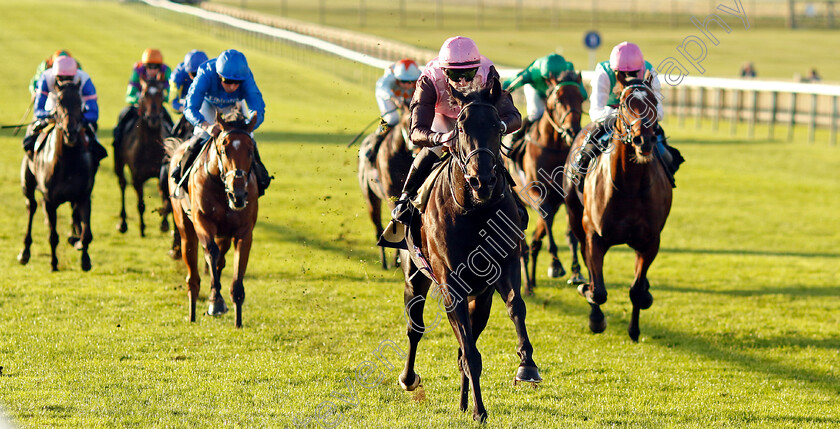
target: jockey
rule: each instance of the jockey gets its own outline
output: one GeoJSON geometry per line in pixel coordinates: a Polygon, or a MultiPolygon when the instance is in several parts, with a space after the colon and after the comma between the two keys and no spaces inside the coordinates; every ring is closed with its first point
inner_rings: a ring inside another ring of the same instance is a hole
{"type": "MultiPolygon", "coordinates": [[[[256,112],[255,131],[265,119],[265,104],[244,55],[238,51],[231,49],[224,52],[217,58],[206,61],[199,68],[195,79],[186,97],[185,117],[194,127],[194,135],[188,142],[188,146],[180,162],[170,174],[176,183],[181,182],[181,174],[190,167],[198,155],[203,144],[220,133],[221,127],[208,121],[214,121],[217,112],[224,114],[229,113],[244,102],[247,107],[243,112],[256,112]]],[[[254,162],[253,166],[260,194],[264,194],[265,189],[269,186],[271,178],[261,160],[255,143],[254,162]]]]}
{"type": "MultiPolygon", "coordinates": [[[[29,84],[29,90],[33,101],[35,100],[38,90],[38,85],[41,75],[52,67],[56,59],[61,56],[67,56],[72,58],[72,55],[67,50],[61,49],[58,50],[39,64],[34,75],[29,84]]],[[[81,65],[77,62],[77,69],[82,69],[81,65]]]]}
{"type": "Polygon", "coordinates": [[[609,60],[597,64],[591,83],[591,92],[589,114],[592,121],[599,125],[586,136],[586,145],[576,154],[573,166],[575,176],[579,181],[578,186],[582,189],[584,177],[592,158],[601,152],[599,147],[606,147],[606,141],[611,135],[614,122],[606,120],[617,115],[620,94],[614,91],[619,76],[631,79],[644,79],[645,73],[650,71],[652,78],[651,89],[657,101],[657,122],[655,132],[658,142],[656,151],[664,158],[668,173],[672,177],[683,160],[678,150],[667,145],[667,141],[663,131],[658,122],[662,120],[664,114],[660,84],[655,70],[651,64],[644,60],[641,50],[636,44],[625,41],[615,46],[612,51],[609,60]]]}
{"type": "MultiPolygon", "coordinates": [[[[171,72],[170,68],[163,62],[163,57],[160,51],[156,49],[147,49],[142,53],[141,61],[134,64],[132,73],[127,88],[125,101],[129,104],[119,113],[118,122],[114,129],[114,146],[115,150],[119,150],[125,131],[133,126],[138,117],[137,108],[138,98],[141,87],[140,80],[154,80],[163,81],[166,83],[163,96],[164,102],[168,101],[169,87],[169,80],[171,72]]],[[[163,108],[165,122],[172,126],[172,119],[163,108]]]]}
{"type": "MultiPolygon", "coordinates": [[[[392,214],[395,220],[407,224],[409,211],[409,202],[431,172],[435,163],[443,153],[443,148],[456,137],[455,125],[460,109],[455,102],[450,92],[450,85],[461,91],[477,90],[489,87],[499,80],[499,75],[491,61],[480,54],[478,48],[472,39],[460,36],[456,36],[448,39],[444,42],[437,57],[428,63],[418,81],[410,107],[411,117],[410,138],[415,145],[423,147],[422,151],[416,157],[405,181],[401,196],[392,214]]],[[[509,93],[504,92],[497,102],[496,106],[501,120],[502,133],[513,132],[520,127],[521,117],[509,93]]]]}
{"type": "Polygon", "coordinates": [[[24,149],[31,160],[38,133],[49,123],[49,119],[54,113],[55,100],[57,89],[57,83],[61,82],[72,81],[78,84],[83,104],[83,125],[87,133],[91,152],[98,161],[106,157],[107,152],[97,139],[96,135],[98,116],[98,107],[96,90],[88,74],[78,68],[76,60],[68,56],[59,56],[54,61],[52,67],[43,73],[38,83],[35,101],[34,115],[37,120],[28,129],[23,141],[24,149]],[[47,107],[48,99],[52,99],[51,107],[47,107]]]}
{"type": "Polygon", "coordinates": [[[386,68],[382,77],[377,80],[375,93],[376,99],[381,115],[381,121],[376,133],[376,139],[374,144],[367,156],[371,163],[375,160],[379,147],[391,128],[398,124],[400,117],[399,106],[408,106],[414,93],[416,82],[421,73],[417,63],[410,59],[402,59],[386,68]]]}
{"type": "MultiPolygon", "coordinates": [[[[514,77],[506,80],[503,84],[503,89],[512,92],[522,86],[525,95],[527,116],[523,121],[522,127],[511,135],[513,141],[517,141],[527,130],[531,124],[537,122],[545,111],[548,94],[551,89],[549,81],[558,77],[565,71],[575,71],[573,63],[567,61],[560,55],[552,53],[546,56],[538,58],[514,77]]],[[[587,94],[582,85],[578,85],[585,100],[587,94]]]]}
{"type": "Polygon", "coordinates": [[[209,59],[205,52],[197,50],[193,50],[186,54],[184,61],[178,64],[171,75],[170,84],[170,88],[174,91],[171,103],[174,110],[183,114],[184,108],[185,98],[198,70],[199,66],[209,59]]]}

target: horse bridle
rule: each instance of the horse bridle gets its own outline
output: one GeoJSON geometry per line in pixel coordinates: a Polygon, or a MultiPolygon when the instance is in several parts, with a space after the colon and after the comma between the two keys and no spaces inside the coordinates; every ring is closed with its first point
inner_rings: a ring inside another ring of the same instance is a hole
{"type": "MultiPolygon", "coordinates": [[[[246,178],[250,173],[250,165],[249,167],[249,171],[238,169],[227,171],[226,170],[222,162],[222,158],[225,154],[223,143],[220,150],[219,145],[228,135],[235,134],[241,134],[245,135],[250,139],[251,135],[248,131],[241,129],[235,129],[231,130],[227,130],[221,133],[215,138],[214,143],[216,147],[217,157],[217,163],[219,170],[219,176],[228,192],[226,179],[230,176],[233,175],[234,180],[241,178],[246,178]]],[[[207,173],[210,174],[209,169],[205,163],[205,168],[207,173]]],[[[249,151],[253,152],[253,148],[249,151]]]]}
{"type": "MultiPolygon", "coordinates": [[[[64,109],[63,113],[59,115],[57,108],[56,110],[56,125],[63,124],[60,128],[64,134],[68,141],[68,146],[73,146],[76,142],[70,142],[71,130],[63,127],[64,119],[71,114],[64,109]]],[[[81,117],[75,125],[75,129],[71,131],[77,134],[81,133],[83,127],[81,117]]],[[[56,100],[56,105],[60,104],[62,95],[59,95],[56,100]]],[[[59,88],[62,92],[64,90],[62,86],[59,86],[59,88]]]]}
{"type": "MultiPolygon", "coordinates": [[[[633,142],[637,139],[641,140],[641,136],[632,136],[632,126],[642,120],[644,125],[653,126],[647,118],[648,117],[641,117],[629,122],[626,119],[622,113],[622,109],[627,110],[625,95],[630,90],[640,88],[646,91],[650,91],[652,92],[650,87],[644,84],[631,84],[624,88],[619,99],[621,100],[625,100],[625,102],[619,104],[618,116],[624,129],[624,136],[621,140],[625,145],[635,143],[633,142]]],[[[653,121],[654,124],[657,121],[653,121]]]]}
{"type": "MultiPolygon", "coordinates": [[[[555,122],[550,112],[547,112],[546,116],[549,122],[561,138],[565,138],[570,141],[574,139],[576,135],[570,128],[565,128],[559,125],[563,123],[568,115],[572,113],[578,113],[582,114],[582,111],[578,109],[571,109],[562,115],[559,121],[555,122]]],[[[556,83],[553,89],[549,92],[549,96],[546,98],[550,98],[563,86],[577,85],[577,82],[567,81],[556,83]]]]}
{"type": "MultiPolygon", "coordinates": [[[[452,151],[453,157],[461,169],[465,179],[469,176],[468,175],[466,168],[471,158],[482,153],[486,153],[490,155],[494,162],[494,173],[497,173],[497,169],[501,164],[500,157],[488,148],[484,147],[480,147],[468,153],[464,159],[461,158],[459,147],[452,151]]],[[[468,103],[462,107],[456,119],[456,131],[455,139],[457,140],[462,130],[460,125],[463,114],[470,107],[482,105],[491,107],[498,118],[498,111],[495,105],[484,102],[474,101],[468,103]]]]}

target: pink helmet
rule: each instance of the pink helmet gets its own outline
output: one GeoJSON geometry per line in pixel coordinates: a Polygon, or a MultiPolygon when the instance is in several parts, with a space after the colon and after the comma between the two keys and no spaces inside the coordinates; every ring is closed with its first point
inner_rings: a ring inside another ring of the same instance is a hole
{"type": "Polygon", "coordinates": [[[461,36],[457,36],[448,39],[444,42],[439,52],[438,59],[442,67],[454,69],[474,68],[480,65],[481,57],[477,46],[473,40],[469,38],[461,36]]]}
{"type": "Polygon", "coordinates": [[[393,67],[393,73],[397,80],[404,81],[414,81],[418,80],[421,74],[420,70],[416,62],[410,59],[402,59],[395,63],[393,67]]]}
{"type": "Polygon", "coordinates": [[[615,46],[612,51],[610,57],[610,67],[615,71],[637,71],[645,68],[644,58],[640,49],[636,44],[625,41],[615,46]]]}
{"type": "Polygon", "coordinates": [[[67,56],[61,56],[56,58],[53,64],[52,70],[53,70],[56,76],[75,76],[77,69],[77,64],[76,60],[71,57],[67,56]]]}

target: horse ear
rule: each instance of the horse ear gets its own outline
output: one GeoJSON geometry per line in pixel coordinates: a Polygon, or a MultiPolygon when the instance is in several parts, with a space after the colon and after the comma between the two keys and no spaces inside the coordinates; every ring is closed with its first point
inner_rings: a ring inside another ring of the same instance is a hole
{"type": "Polygon", "coordinates": [[[578,83],[582,84],[582,71],[578,70],[580,71],[577,71],[577,76],[576,80],[578,83]]]}
{"type": "Polygon", "coordinates": [[[650,88],[652,88],[651,83],[652,85],[653,76],[650,70],[646,70],[644,76],[644,83],[650,88]]]}
{"type": "Polygon", "coordinates": [[[453,85],[449,84],[448,84],[450,92],[454,98],[455,98],[459,105],[463,105],[467,103],[468,102],[467,97],[456,89],[453,85]]]}
{"type": "Polygon", "coordinates": [[[620,88],[622,88],[626,87],[628,83],[626,77],[625,73],[619,72],[615,72],[616,74],[616,78],[617,82],[621,84],[620,88]]]}
{"type": "Polygon", "coordinates": [[[489,102],[492,104],[496,104],[502,94],[503,90],[502,91],[500,80],[496,78],[497,79],[493,79],[493,82],[490,88],[489,95],[489,102]]]}
{"type": "Polygon", "coordinates": [[[218,123],[223,126],[225,125],[221,111],[218,111],[217,109],[216,113],[215,122],[218,123]]]}

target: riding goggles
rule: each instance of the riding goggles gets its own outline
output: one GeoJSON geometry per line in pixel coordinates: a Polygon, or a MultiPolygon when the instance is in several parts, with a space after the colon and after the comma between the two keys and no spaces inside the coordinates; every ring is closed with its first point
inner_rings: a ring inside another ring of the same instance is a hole
{"type": "Polygon", "coordinates": [[[455,69],[445,68],[443,69],[448,79],[454,82],[457,82],[463,79],[468,82],[472,81],[475,77],[478,70],[477,66],[476,68],[459,69],[455,69]]]}
{"type": "Polygon", "coordinates": [[[222,78],[221,81],[226,84],[235,84],[237,85],[242,83],[244,81],[240,80],[230,79],[222,78]]]}

